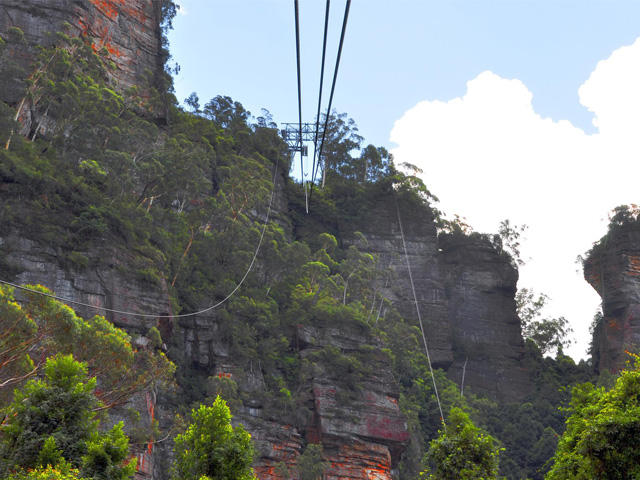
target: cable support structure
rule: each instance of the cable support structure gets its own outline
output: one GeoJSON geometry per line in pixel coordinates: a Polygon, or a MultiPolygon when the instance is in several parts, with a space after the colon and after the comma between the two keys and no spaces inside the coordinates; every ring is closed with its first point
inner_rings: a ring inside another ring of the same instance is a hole
{"type": "Polygon", "coordinates": [[[57,300],[67,304],[71,304],[86,307],[111,313],[141,318],[181,318],[190,317],[202,314],[218,308],[231,298],[239,289],[248,276],[257,258],[260,249],[263,242],[267,226],[269,222],[273,201],[275,194],[275,181],[279,164],[279,155],[276,161],[276,165],[274,171],[273,184],[267,212],[258,244],[252,259],[243,277],[233,290],[222,300],[211,306],[196,312],[172,315],[165,315],[147,314],[100,307],[82,302],[35,290],[0,279],[0,284],[8,285],[14,288],[57,300]]]}
{"type": "Polygon", "coordinates": [[[401,219],[400,211],[395,191],[393,191],[393,195],[397,213],[398,220],[406,262],[416,310],[417,314],[424,347],[433,384],[435,394],[440,413],[441,419],[446,432],[446,424],[437,387],[436,381],[428,347],[420,310],[410,264],[406,242],[401,219]]]}
{"type": "Polygon", "coordinates": [[[319,165],[323,147],[325,140],[329,118],[331,113],[331,108],[333,100],[342,51],[346,30],[351,0],[347,0],[345,10],[341,34],[334,73],[328,107],[327,110],[324,127],[318,155],[318,163],[315,170],[312,175],[311,191],[312,193],[313,186],[319,165]]]}

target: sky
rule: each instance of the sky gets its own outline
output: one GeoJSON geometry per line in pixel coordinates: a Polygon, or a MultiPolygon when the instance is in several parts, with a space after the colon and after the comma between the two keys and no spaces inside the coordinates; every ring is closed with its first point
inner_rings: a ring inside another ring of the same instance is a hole
{"type": "MultiPolygon", "coordinates": [[[[573,326],[576,343],[565,351],[576,359],[585,358],[590,338],[589,327],[600,298],[584,280],[575,259],[606,233],[608,211],[621,204],[640,203],[640,193],[636,186],[640,168],[640,1],[590,0],[352,0],[332,107],[354,119],[365,142],[390,149],[397,164],[407,161],[422,168],[425,185],[441,200],[437,207],[450,217],[458,213],[478,232],[495,233],[501,220],[528,226],[521,241],[525,266],[520,269],[519,288],[527,287],[552,298],[545,315],[566,317],[573,326]]],[[[171,52],[181,71],[175,78],[176,95],[180,101],[196,91],[202,104],[218,95],[229,95],[257,117],[265,107],[278,123],[297,122],[298,108],[293,0],[178,0],[181,7],[170,36],[171,52]]],[[[317,107],[325,5],[323,0],[299,0],[303,122],[314,122],[317,107]]],[[[346,0],[332,0],[322,108],[327,106],[346,0]]]]}

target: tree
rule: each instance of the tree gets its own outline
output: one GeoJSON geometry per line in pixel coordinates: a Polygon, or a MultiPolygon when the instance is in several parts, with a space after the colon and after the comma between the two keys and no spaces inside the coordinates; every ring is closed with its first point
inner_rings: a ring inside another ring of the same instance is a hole
{"type": "Polygon", "coordinates": [[[623,371],[609,392],[590,383],[579,385],[573,389],[570,407],[571,415],[566,421],[567,429],[561,438],[554,459],[554,463],[546,479],[551,480],[569,479],[582,480],[597,478],[603,480],[616,480],[640,478],[640,367],[636,366],[632,369],[623,371]]]}
{"type": "Polygon", "coordinates": [[[324,140],[322,152],[322,187],[324,187],[329,172],[337,172],[346,177],[356,178],[359,174],[354,169],[354,160],[350,152],[359,149],[364,137],[357,134],[358,128],[353,119],[347,119],[347,113],[338,114],[335,110],[329,115],[328,122],[325,114],[322,123],[327,125],[324,134],[324,140]]]}
{"type": "Polygon", "coordinates": [[[98,432],[99,421],[97,417],[100,402],[95,395],[96,379],[87,377],[87,366],[74,360],[71,355],[57,355],[46,360],[44,380],[30,380],[22,391],[17,391],[8,409],[0,440],[0,474],[5,476],[11,472],[27,469],[44,468],[50,465],[64,470],[68,467],[80,468],[82,475],[107,480],[120,480],[131,476],[135,469],[135,462],[128,462],[129,443],[122,431],[122,424],[118,424],[106,432],[98,432]]]}
{"type": "Polygon", "coordinates": [[[12,480],[86,480],[86,478],[81,477],[78,469],[75,469],[48,465],[46,468],[40,468],[17,472],[11,476],[12,480]]]}
{"type": "Polygon", "coordinates": [[[16,302],[12,287],[0,285],[0,405],[7,400],[10,389],[41,370],[46,359],[58,353],[73,354],[77,360],[86,362],[89,374],[100,379],[100,409],[108,408],[125,403],[132,395],[171,382],[175,368],[163,353],[151,348],[134,349],[128,335],[101,316],[96,316],[88,321],[78,317],[72,309],[58,301],[35,293],[52,294],[45,286],[26,286],[33,291],[25,292],[22,306],[16,302]]]}
{"type": "Polygon", "coordinates": [[[546,294],[542,293],[536,297],[536,293],[532,289],[522,288],[517,292],[516,297],[517,312],[521,320],[522,334],[524,338],[533,340],[540,349],[543,355],[548,353],[554,349],[561,350],[572,343],[572,339],[568,337],[573,331],[569,324],[568,320],[562,316],[555,318],[548,317],[542,318],[542,311],[548,303],[550,299],[546,294]]]}
{"type": "Polygon", "coordinates": [[[431,441],[429,450],[425,458],[433,467],[422,472],[421,477],[433,480],[444,480],[453,479],[470,480],[474,479],[481,480],[497,479],[498,472],[500,448],[495,447],[493,438],[473,425],[467,414],[459,408],[453,407],[450,412],[447,425],[440,432],[439,437],[431,441]]]}
{"type": "Polygon", "coordinates": [[[329,466],[329,462],[323,461],[322,457],[323,447],[319,444],[309,444],[298,459],[297,468],[299,476],[299,480],[317,480],[321,478],[324,472],[329,466]]]}
{"type": "Polygon", "coordinates": [[[224,400],[218,396],[211,406],[200,405],[198,409],[192,409],[192,422],[185,433],[176,437],[174,450],[175,456],[171,477],[175,480],[198,480],[203,477],[222,480],[246,480],[254,478],[252,466],[254,450],[249,433],[240,425],[234,428],[231,424],[231,413],[224,400]]]}
{"type": "Polygon", "coordinates": [[[90,438],[86,443],[87,447],[87,453],[82,458],[82,466],[81,473],[85,476],[102,480],[124,480],[133,476],[135,472],[136,461],[127,462],[129,455],[129,438],[124,434],[123,427],[123,422],[119,422],[108,431],[103,433],[93,432],[90,438]]]}

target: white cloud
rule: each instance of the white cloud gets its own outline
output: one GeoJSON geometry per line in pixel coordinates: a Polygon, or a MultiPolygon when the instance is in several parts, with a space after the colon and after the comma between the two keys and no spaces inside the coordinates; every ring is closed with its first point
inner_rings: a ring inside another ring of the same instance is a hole
{"type": "Polygon", "coordinates": [[[613,137],[639,137],[640,127],[640,87],[640,38],[631,46],[626,46],[617,50],[606,60],[599,62],[596,68],[587,81],[579,90],[580,102],[595,114],[594,125],[600,128],[600,133],[613,137]]]}
{"type": "Polygon", "coordinates": [[[455,212],[465,217],[479,231],[496,231],[500,221],[508,217],[514,223],[530,225],[525,244],[525,254],[534,258],[521,272],[521,284],[549,294],[554,300],[552,314],[565,316],[571,321],[579,339],[579,346],[571,351],[574,356],[583,357],[588,341],[588,326],[598,301],[597,295],[575,271],[574,259],[589,248],[604,232],[606,225],[602,220],[611,209],[623,203],[640,203],[640,192],[637,185],[640,172],[640,38],[632,45],[618,49],[606,60],[602,60],[579,91],[581,103],[594,113],[598,133],[590,135],[568,122],[542,118],[533,110],[531,93],[520,80],[506,80],[487,71],[467,83],[467,95],[446,102],[428,101],[420,102],[395,123],[390,140],[399,144],[393,151],[397,163],[410,162],[423,168],[425,184],[441,199],[441,209],[451,216],[455,212]]]}

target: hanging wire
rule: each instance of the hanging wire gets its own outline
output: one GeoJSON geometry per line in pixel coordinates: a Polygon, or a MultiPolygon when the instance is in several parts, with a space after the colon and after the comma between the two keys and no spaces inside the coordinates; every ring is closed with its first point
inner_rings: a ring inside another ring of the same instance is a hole
{"type": "Polygon", "coordinates": [[[439,409],[442,422],[446,431],[446,425],[440,400],[435,377],[429,352],[425,333],[414,283],[412,275],[406,243],[396,194],[395,191],[393,193],[401,235],[405,257],[411,285],[421,333],[431,375],[435,394],[439,409]]]}
{"type": "Polygon", "coordinates": [[[294,0],[295,31],[296,43],[297,82],[298,96],[299,131],[298,145],[300,154],[301,176],[301,181],[302,181],[305,193],[305,199],[306,211],[308,214],[308,200],[307,187],[304,178],[304,164],[302,148],[302,112],[301,89],[301,63],[300,56],[299,11],[299,0],[294,0]]]}
{"type": "Polygon", "coordinates": [[[32,289],[0,279],[0,284],[4,284],[20,290],[26,291],[60,301],[66,304],[72,304],[112,313],[135,317],[150,318],[181,318],[199,315],[208,312],[217,308],[223,304],[235,294],[247,278],[256,260],[263,241],[266,230],[270,217],[272,207],[272,203],[275,195],[275,185],[279,162],[280,153],[277,159],[273,178],[272,180],[273,184],[267,212],[258,244],[250,264],[241,280],[231,292],[221,301],[207,308],[191,313],[171,315],[167,315],[145,314],[101,307],[50,294],[32,289]]]}

